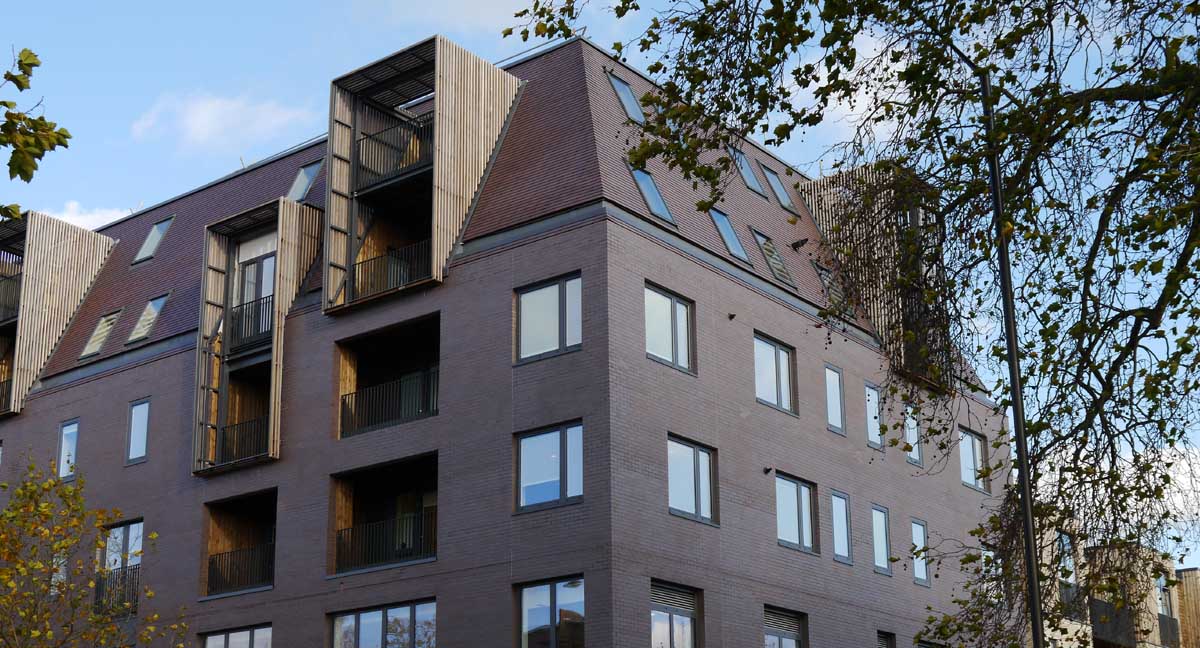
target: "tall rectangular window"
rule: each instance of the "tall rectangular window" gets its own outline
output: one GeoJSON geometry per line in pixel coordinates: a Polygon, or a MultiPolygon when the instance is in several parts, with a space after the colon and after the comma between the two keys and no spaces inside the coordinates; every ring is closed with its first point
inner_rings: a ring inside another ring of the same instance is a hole
{"type": "Polygon", "coordinates": [[[585,610],[584,578],[575,578],[523,587],[520,592],[521,606],[521,648],[584,648],[585,610]]]}
{"type": "Polygon", "coordinates": [[[915,406],[908,404],[905,408],[904,428],[905,442],[908,447],[907,454],[907,458],[908,462],[920,466],[923,462],[922,450],[921,448],[918,415],[915,406]]]}
{"type": "Polygon", "coordinates": [[[714,519],[715,481],[714,450],[675,438],[669,438],[668,443],[668,464],[669,508],[674,513],[711,523],[714,519]]]}
{"type": "Polygon", "coordinates": [[[630,168],[636,183],[653,215],[667,222],[674,223],[674,219],[652,176],[648,171],[637,169],[631,166],[630,168]]]}
{"type": "Polygon", "coordinates": [[[913,566],[914,580],[917,584],[929,586],[930,582],[926,557],[924,552],[927,548],[927,528],[925,522],[914,518],[911,522],[911,530],[913,550],[913,566]]]}
{"type": "Polygon", "coordinates": [[[145,458],[147,449],[150,403],[149,398],[131,403],[129,415],[129,426],[127,456],[127,462],[134,462],[145,458]]]}
{"type": "Polygon", "coordinates": [[[60,478],[72,477],[75,473],[79,425],[78,418],[61,424],[60,429],[60,436],[58,470],[58,474],[60,478]]]}
{"type": "Polygon", "coordinates": [[[796,212],[796,207],[789,193],[779,175],[773,170],[760,163],[760,167],[763,171],[772,190],[778,200],[783,207],[791,211],[796,212]]]}
{"type": "Polygon", "coordinates": [[[757,334],[754,338],[755,362],[755,381],[756,397],[759,401],[787,411],[792,411],[791,393],[792,387],[792,352],[790,348],[757,334]]]}
{"type": "Polygon", "coordinates": [[[842,377],[841,370],[830,365],[825,365],[826,399],[827,427],[830,431],[840,434],[845,435],[844,420],[842,377]]]}
{"type": "Polygon", "coordinates": [[[303,167],[299,170],[286,197],[294,201],[300,201],[304,199],[312,185],[322,165],[322,161],[318,160],[303,167]]]}
{"type": "Polygon", "coordinates": [[[712,208],[709,212],[716,228],[730,254],[743,261],[749,262],[748,256],[744,248],[741,244],[731,223],[727,215],[719,210],[712,208]]]}
{"type": "Polygon", "coordinates": [[[581,497],[583,493],[582,425],[574,424],[568,426],[547,431],[528,433],[518,437],[518,507],[523,509],[569,503],[581,497]]]}
{"type": "Polygon", "coordinates": [[[204,648],[271,648],[272,634],[272,627],[268,625],[260,627],[230,631],[226,631],[205,635],[204,642],[204,648]]]}
{"type": "Polygon", "coordinates": [[[814,522],[815,486],[807,482],[778,474],[775,481],[776,493],[777,537],[781,544],[809,551],[815,551],[815,526],[814,522]]]}
{"type": "Polygon", "coordinates": [[[645,122],[645,116],[639,99],[630,85],[623,80],[612,74],[609,74],[610,81],[629,119],[640,124],[645,122]]]}
{"type": "Polygon", "coordinates": [[[581,342],[582,319],[581,304],[581,279],[577,274],[518,290],[518,360],[527,360],[550,355],[580,347],[581,342]]]}
{"type": "Polygon", "coordinates": [[[651,608],[651,648],[697,648],[698,642],[697,635],[701,617],[701,610],[698,591],[664,583],[652,581],[650,594],[651,608]]]}
{"type": "Polygon", "coordinates": [[[867,441],[869,446],[877,448],[882,448],[882,440],[880,418],[880,394],[878,388],[868,383],[865,387],[866,431],[867,441]]]}
{"type": "Polygon", "coordinates": [[[986,484],[985,480],[981,475],[985,462],[985,443],[982,436],[960,427],[960,470],[962,483],[981,490],[985,489],[986,484]]]}
{"type": "Polygon", "coordinates": [[[159,245],[173,221],[174,215],[154,224],[148,233],[133,262],[136,263],[153,257],[159,245]]]}
{"type": "Polygon", "coordinates": [[[757,193],[765,196],[765,191],[754,172],[753,168],[744,152],[730,146],[728,150],[732,159],[748,188],[757,193]]]}
{"type": "Polygon", "coordinates": [[[692,306],[691,302],[671,293],[646,285],[645,290],[645,310],[646,352],[650,356],[684,370],[691,370],[691,356],[692,306]]]}
{"type": "Polygon", "coordinates": [[[127,567],[139,565],[142,557],[143,543],[143,521],[136,521],[109,527],[106,532],[105,547],[103,551],[103,560],[104,568],[108,570],[118,570],[127,567]]]}
{"type": "Polygon", "coordinates": [[[807,648],[807,640],[806,615],[786,610],[769,607],[764,607],[764,648],[807,648]]]}
{"type": "Polygon", "coordinates": [[[80,356],[82,358],[93,355],[98,354],[101,350],[108,336],[118,319],[121,311],[117,311],[103,316],[99,319],[80,356]]]}
{"type": "Polygon", "coordinates": [[[144,308],[129,337],[127,342],[135,342],[147,338],[150,334],[157,319],[168,298],[168,295],[162,295],[148,301],[144,308]]]}
{"type": "Polygon", "coordinates": [[[756,230],[751,230],[768,265],[776,279],[790,286],[794,286],[795,284],[791,274],[783,259],[773,241],[767,236],[756,230]]]}
{"type": "Polygon", "coordinates": [[[850,523],[850,515],[848,497],[842,493],[835,491],[831,495],[831,513],[833,524],[833,541],[834,559],[841,562],[850,563],[852,559],[852,549],[850,523]]]}
{"type": "Polygon", "coordinates": [[[889,517],[888,510],[884,507],[877,505],[872,505],[872,531],[874,567],[877,572],[891,574],[889,517]]]}
{"type": "Polygon", "coordinates": [[[432,648],[436,648],[436,601],[402,604],[335,615],[333,622],[333,648],[432,648]]]}

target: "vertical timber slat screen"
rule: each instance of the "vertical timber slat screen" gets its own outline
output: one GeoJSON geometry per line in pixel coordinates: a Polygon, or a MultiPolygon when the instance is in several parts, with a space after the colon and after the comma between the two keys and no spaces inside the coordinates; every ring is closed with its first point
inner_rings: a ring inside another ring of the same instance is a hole
{"type": "Polygon", "coordinates": [[[228,236],[207,229],[205,239],[205,257],[201,291],[202,297],[197,347],[196,384],[196,402],[193,457],[193,471],[203,470],[216,455],[217,443],[219,396],[222,356],[221,324],[223,320],[227,303],[227,268],[231,251],[231,243],[228,236]]]}

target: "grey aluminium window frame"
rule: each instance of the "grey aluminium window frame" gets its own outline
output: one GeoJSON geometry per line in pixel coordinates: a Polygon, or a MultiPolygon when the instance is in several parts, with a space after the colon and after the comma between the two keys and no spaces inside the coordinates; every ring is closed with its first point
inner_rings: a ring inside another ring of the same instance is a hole
{"type": "MultiPolygon", "coordinates": [[[[583,424],[580,419],[564,423],[522,432],[514,435],[516,462],[516,483],[514,504],[516,513],[521,513],[559,507],[583,501],[583,494],[572,496],[568,495],[569,489],[568,481],[570,477],[569,470],[568,438],[570,429],[576,427],[581,428],[580,453],[582,458],[582,436],[583,424]],[[559,440],[559,499],[522,506],[520,488],[521,482],[522,440],[550,433],[557,433],[559,440]]],[[[580,482],[582,491],[583,477],[582,472],[586,462],[580,461],[580,482]]]]}
{"type": "MultiPolygon", "coordinates": [[[[922,519],[914,517],[910,519],[910,531],[919,526],[922,530],[924,546],[918,547],[913,543],[914,552],[919,549],[927,549],[929,542],[928,524],[922,519]]],[[[929,560],[923,556],[921,558],[924,564],[926,574],[924,578],[918,576],[915,564],[916,556],[912,556],[914,561],[913,574],[915,584],[925,587],[931,587],[931,579],[929,575],[929,560]]]]}
{"type": "Polygon", "coordinates": [[[799,544],[794,543],[777,537],[778,545],[812,554],[819,555],[820,551],[819,494],[817,485],[810,481],[776,470],[775,479],[789,482],[795,487],[797,496],[797,514],[799,544]],[[805,522],[803,500],[804,488],[808,489],[809,524],[811,536],[811,544],[805,547],[803,530],[805,522]]]}
{"type": "Polygon", "coordinates": [[[628,161],[626,165],[630,172],[631,176],[651,215],[655,216],[659,220],[675,227],[676,222],[665,199],[662,194],[653,175],[647,170],[634,168],[628,161]],[[642,183],[639,179],[639,173],[644,175],[647,179],[658,199],[662,203],[665,213],[657,213],[655,209],[654,204],[642,183]]]}
{"type": "Polygon", "coordinates": [[[153,259],[173,224],[175,213],[154,223],[153,223],[137,252],[131,265],[136,265],[153,259]],[[158,227],[165,224],[158,239],[150,250],[146,251],[145,248],[148,238],[155,232],[158,227]]]}
{"type": "Polygon", "coordinates": [[[79,443],[80,417],[72,417],[72,418],[61,421],[59,425],[59,432],[56,447],[56,461],[60,461],[63,456],[63,449],[64,431],[67,426],[71,425],[75,425],[75,451],[72,457],[71,470],[69,474],[63,474],[63,465],[57,466],[58,478],[63,481],[73,481],[77,473],[79,449],[79,443]]]}
{"type": "Polygon", "coordinates": [[[767,183],[784,209],[799,217],[799,211],[794,200],[787,190],[787,186],[783,183],[782,178],[779,174],[760,160],[758,162],[760,168],[767,179],[767,183]],[[778,182],[778,186],[771,180],[773,179],[778,182]]]}
{"type": "Polygon", "coordinates": [[[551,616],[549,630],[551,648],[556,648],[559,644],[559,631],[560,619],[553,617],[558,607],[558,585],[575,581],[579,581],[584,588],[583,604],[585,609],[583,623],[586,636],[586,577],[581,573],[577,575],[533,581],[516,585],[516,602],[518,614],[518,620],[515,626],[519,642],[524,631],[522,618],[523,612],[523,598],[526,590],[544,586],[548,586],[548,606],[551,616]]]}
{"type": "Polygon", "coordinates": [[[768,605],[764,607],[764,637],[774,637],[780,639],[792,639],[798,648],[808,648],[809,644],[808,639],[807,618],[806,614],[768,605]],[[789,617],[796,623],[798,630],[793,631],[772,627],[766,622],[766,617],[772,615],[783,617],[789,617]]]}
{"type": "Polygon", "coordinates": [[[124,308],[123,307],[114,311],[101,315],[98,319],[83,347],[77,361],[83,361],[96,356],[103,352],[104,347],[116,326],[120,321],[124,308]],[[96,335],[101,323],[111,317],[113,322],[100,340],[96,350],[89,352],[87,349],[96,335]]]}
{"type": "Polygon", "coordinates": [[[872,513],[872,562],[875,573],[890,576],[893,574],[891,565],[892,549],[890,539],[890,513],[887,507],[878,504],[872,503],[871,507],[872,513]],[[875,519],[876,512],[883,514],[883,533],[884,555],[886,566],[882,567],[878,565],[876,553],[876,543],[878,539],[876,536],[875,519]]]}
{"type": "Polygon", "coordinates": [[[831,507],[830,512],[833,537],[832,551],[834,561],[853,566],[853,538],[852,515],[850,504],[850,497],[845,493],[831,488],[831,507]],[[846,539],[846,555],[839,555],[836,550],[837,532],[836,515],[836,506],[832,503],[836,499],[840,499],[845,503],[846,519],[845,523],[846,539]]]}
{"type": "Polygon", "coordinates": [[[133,345],[148,340],[152,335],[163,310],[164,310],[174,292],[172,290],[165,293],[149,298],[141,311],[130,332],[130,337],[125,341],[124,345],[133,345]],[[162,300],[161,304],[155,312],[148,327],[143,334],[133,337],[145,314],[147,309],[154,301],[162,300]]]}
{"type": "Polygon", "coordinates": [[[757,402],[782,412],[796,416],[796,402],[795,384],[796,374],[794,370],[795,358],[795,348],[756,330],[754,334],[754,338],[775,347],[774,361],[776,372],[775,383],[777,404],[757,397],[757,387],[755,396],[757,402]],[[778,357],[780,351],[785,352],[787,358],[788,386],[788,408],[777,403],[782,401],[783,392],[780,377],[780,369],[778,357]]]}
{"type": "Polygon", "coordinates": [[[724,211],[714,207],[709,209],[709,215],[719,236],[724,244],[728,253],[734,258],[747,264],[753,266],[743,244],[738,237],[736,230],[728,216],[724,211]]]}
{"type": "Polygon", "coordinates": [[[924,467],[924,452],[921,443],[921,437],[920,422],[916,408],[912,403],[905,403],[903,415],[904,417],[903,425],[904,441],[912,446],[911,450],[905,452],[905,456],[907,463],[920,467],[924,467]],[[915,431],[915,438],[910,442],[908,438],[909,424],[910,419],[913,423],[913,427],[915,431]]]}
{"type": "Polygon", "coordinates": [[[640,124],[645,124],[645,113],[640,100],[630,84],[609,71],[608,76],[615,93],[628,119],[640,124]],[[637,109],[637,116],[631,113],[631,107],[626,96],[622,93],[622,89],[627,89],[634,102],[637,109]]]}
{"type": "Polygon", "coordinates": [[[581,271],[577,270],[566,274],[519,287],[514,291],[515,301],[515,316],[516,322],[514,343],[516,360],[515,364],[520,365],[578,350],[582,347],[582,307],[583,291],[581,271]],[[558,348],[524,357],[521,356],[520,339],[523,323],[521,315],[520,299],[523,295],[552,285],[558,285],[558,348]],[[573,279],[580,279],[580,321],[581,327],[579,343],[568,345],[566,339],[567,314],[566,309],[566,284],[573,279]]]}
{"type": "Polygon", "coordinates": [[[827,362],[824,365],[825,372],[823,372],[826,379],[826,426],[828,431],[842,436],[846,436],[846,420],[847,416],[845,398],[845,380],[843,370],[839,367],[827,362]],[[829,422],[828,382],[829,372],[836,374],[838,382],[838,393],[837,395],[839,402],[840,425],[835,425],[829,422]]]}
{"type": "Polygon", "coordinates": [[[750,158],[746,155],[742,149],[735,147],[731,145],[727,145],[727,149],[734,164],[748,189],[762,197],[769,200],[765,189],[755,173],[750,158]]]}
{"type": "Polygon", "coordinates": [[[130,402],[128,406],[125,452],[126,457],[125,464],[127,466],[147,462],[149,447],[150,425],[150,415],[152,411],[151,400],[150,395],[130,402]],[[133,416],[135,407],[146,404],[147,408],[145,438],[143,442],[143,453],[137,457],[129,457],[131,449],[132,451],[133,431],[133,416]]]}
{"type": "MultiPolygon", "coordinates": [[[[667,434],[668,445],[673,442],[690,448],[693,452],[692,468],[693,472],[693,496],[696,512],[692,513],[671,507],[668,496],[668,510],[670,514],[718,527],[719,513],[717,477],[718,473],[716,449],[673,434],[667,434]],[[702,453],[708,456],[708,484],[711,515],[707,517],[701,512],[702,491],[703,485],[701,479],[701,462],[698,457],[702,453]]],[[[670,491],[669,476],[669,462],[668,465],[668,495],[670,491]]]]}
{"type": "Polygon", "coordinates": [[[867,444],[870,448],[882,451],[884,449],[883,442],[882,422],[881,399],[881,388],[876,384],[869,381],[864,381],[864,404],[866,411],[865,426],[866,424],[865,432],[867,439],[867,444]],[[874,441],[870,438],[871,432],[871,427],[872,413],[869,407],[870,403],[867,397],[867,392],[873,392],[875,395],[875,408],[874,415],[879,441],[874,441]]]}
{"type": "Polygon", "coordinates": [[[977,483],[961,482],[966,486],[974,490],[984,493],[990,493],[990,484],[987,478],[979,475],[979,471],[987,465],[987,440],[985,436],[966,427],[959,425],[960,445],[959,452],[962,453],[961,441],[968,439],[978,442],[978,454],[972,446],[975,463],[975,478],[977,483]]]}
{"type": "Polygon", "coordinates": [[[654,611],[668,615],[668,630],[670,634],[670,648],[699,648],[703,646],[703,622],[704,616],[702,590],[651,579],[651,594],[650,609],[652,620],[654,611]],[[692,610],[653,600],[653,592],[655,588],[665,591],[671,591],[692,597],[695,604],[692,610]],[[674,643],[674,616],[691,619],[693,646],[679,646],[674,643]]]}
{"type": "Polygon", "coordinates": [[[229,636],[235,634],[242,632],[250,632],[249,643],[250,648],[254,648],[255,644],[254,639],[257,632],[261,630],[272,630],[272,624],[261,624],[263,625],[247,626],[226,630],[219,630],[202,635],[202,648],[207,648],[210,638],[223,637],[222,648],[227,648],[229,645],[229,636]]]}
{"type": "Polygon", "coordinates": [[[647,350],[646,354],[647,358],[693,375],[697,373],[696,343],[695,345],[696,332],[695,323],[696,319],[695,302],[647,280],[645,284],[645,290],[651,291],[669,300],[670,304],[671,319],[669,323],[672,349],[672,359],[668,360],[652,354],[647,350]],[[678,339],[678,304],[686,307],[689,321],[685,324],[689,339],[686,342],[688,358],[688,365],[679,362],[679,353],[680,343],[678,339]]]}
{"type": "Polygon", "coordinates": [[[378,606],[373,606],[342,611],[332,613],[327,616],[332,641],[329,645],[336,645],[337,619],[353,615],[354,623],[354,646],[359,645],[359,624],[362,615],[366,613],[381,612],[381,645],[385,645],[387,629],[387,613],[391,610],[399,608],[408,608],[409,614],[409,630],[410,640],[414,638],[417,629],[415,622],[418,607],[423,605],[434,604],[434,617],[436,623],[436,597],[400,602],[378,606]]]}

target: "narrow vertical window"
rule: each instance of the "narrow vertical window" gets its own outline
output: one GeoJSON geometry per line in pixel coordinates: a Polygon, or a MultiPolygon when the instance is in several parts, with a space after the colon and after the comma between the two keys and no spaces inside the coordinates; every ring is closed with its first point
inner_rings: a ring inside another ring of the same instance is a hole
{"type": "Polygon", "coordinates": [[[792,354],[791,349],[765,337],[756,335],[754,339],[755,355],[755,381],[756,397],[759,401],[790,412],[792,408],[791,398],[792,354]]]}
{"type": "Polygon", "coordinates": [[[904,429],[905,437],[905,442],[908,446],[907,455],[907,462],[920,466],[923,461],[916,407],[910,404],[905,407],[904,429]]]}
{"type": "Polygon", "coordinates": [[[671,512],[698,520],[710,522],[714,521],[714,481],[713,450],[676,439],[671,437],[668,441],[668,501],[671,512]]]}
{"type": "Polygon", "coordinates": [[[62,424],[60,428],[60,445],[58,467],[58,474],[60,478],[74,477],[77,458],[77,449],[79,425],[77,419],[62,424]]]}
{"type": "Polygon", "coordinates": [[[149,423],[150,401],[146,399],[132,403],[130,407],[127,461],[131,463],[144,459],[147,452],[147,447],[149,423]]]}
{"type": "Polygon", "coordinates": [[[561,581],[529,586],[521,589],[521,648],[584,648],[585,610],[584,581],[581,577],[561,581]]]}
{"type": "Polygon", "coordinates": [[[914,580],[917,584],[929,586],[930,582],[927,561],[925,554],[927,547],[927,530],[925,522],[914,519],[911,523],[911,528],[913,551],[913,566],[914,580]]]}
{"type": "Polygon", "coordinates": [[[743,261],[749,262],[748,256],[745,250],[741,244],[731,223],[727,215],[713,207],[709,212],[716,228],[730,254],[743,261]]]}
{"type": "Polygon", "coordinates": [[[526,434],[518,438],[518,508],[528,508],[567,503],[582,496],[582,426],[578,424],[552,430],[526,434]]]}
{"type": "Polygon", "coordinates": [[[789,270],[773,241],[767,236],[756,230],[751,230],[768,265],[776,279],[790,286],[794,287],[795,283],[789,270]]]}
{"type": "Polygon", "coordinates": [[[729,146],[728,151],[747,187],[759,194],[765,196],[765,191],[754,172],[752,167],[746,155],[740,150],[729,146]]]}
{"type": "Polygon", "coordinates": [[[528,360],[573,349],[580,345],[582,325],[581,298],[581,280],[578,275],[554,280],[548,283],[518,290],[518,360],[528,360]]]}
{"type": "Polygon", "coordinates": [[[153,225],[134,259],[133,264],[153,257],[157,249],[173,221],[174,216],[171,216],[153,225]]]}
{"type": "Polygon", "coordinates": [[[760,166],[774,194],[784,208],[794,212],[796,211],[796,207],[789,193],[779,175],[773,170],[760,163],[760,166]]]}
{"type": "Polygon", "coordinates": [[[872,505],[872,532],[874,567],[877,572],[891,575],[889,516],[888,511],[884,506],[872,505]]]}
{"type": "Polygon", "coordinates": [[[148,301],[144,308],[129,337],[127,342],[135,342],[147,338],[150,334],[157,319],[168,298],[168,295],[162,295],[148,301]]]}
{"type": "Polygon", "coordinates": [[[852,548],[850,534],[850,513],[847,495],[834,491],[831,496],[831,509],[833,524],[833,547],[835,560],[848,563],[852,562],[852,548]]]}
{"type": "Polygon", "coordinates": [[[674,219],[653,178],[649,172],[630,167],[636,183],[653,215],[667,222],[674,223],[674,219]]]}
{"type": "Polygon", "coordinates": [[[869,446],[877,448],[882,448],[882,442],[880,418],[880,396],[878,388],[868,383],[865,388],[866,430],[867,441],[869,446]]]}
{"type": "Polygon", "coordinates": [[[842,380],[841,369],[827,365],[825,369],[826,395],[827,429],[838,434],[845,434],[844,427],[842,380]]]}
{"type": "Polygon", "coordinates": [[[632,88],[628,83],[614,75],[610,74],[609,79],[629,119],[640,124],[645,122],[645,116],[639,99],[632,88]]]}
{"type": "Polygon", "coordinates": [[[809,483],[783,476],[776,476],[777,537],[781,544],[809,551],[815,551],[814,538],[814,521],[813,508],[815,487],[809,483]]]}
{"type": "Polygon", "coordinates": [[[692,303],[678,296],[656,288],[645,286],[645,308],[646,352],[650,357],[667,363],[686,371],[691,369],[691,357],[692,303]]]}
{"type": "Polygon", "coordinates": [[[960,427],[960,468],[962,483],[977,489],[984,490],[986,486],[985,480],[982,476],[985,460],[985,444],[981,436],[960,427]]]}

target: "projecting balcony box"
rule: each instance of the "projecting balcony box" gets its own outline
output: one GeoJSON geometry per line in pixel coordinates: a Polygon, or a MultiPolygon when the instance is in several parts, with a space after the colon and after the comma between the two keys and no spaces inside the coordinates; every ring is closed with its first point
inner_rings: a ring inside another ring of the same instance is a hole
{"type": "Polygon", "coordinates": [[[278,457],[281,390],[283,329],[285,318],[318,251],[322,216],[319,209],[282,198],[214,223],[207,228],[198,351],[193,473],[208,473],[278,457]]]}
{"type": "Polygon", "coordinates": [[[412,287],[442,281],[444,269],[507,120],[514,107],[520,84],[519,80],[438,35],[332,81],[325,232],[325,308],[327,312],[412,287]]]}
{"type": "Polygon", "coordinates": [[[27,212],[21,219],[0,219],[0,413],[18,413],[22,409],[25,399],[100,271],[115,243],[111,238],[64,222],[36,212],[27,212]]]}
{"type": "Polygon", "coordinates": [[[437,455],[428,455],[333,476],[332,501],[333,532],[331,552],[333,572],[344,573],[377,567],[433,560],[437,550],[437,455]]]}

